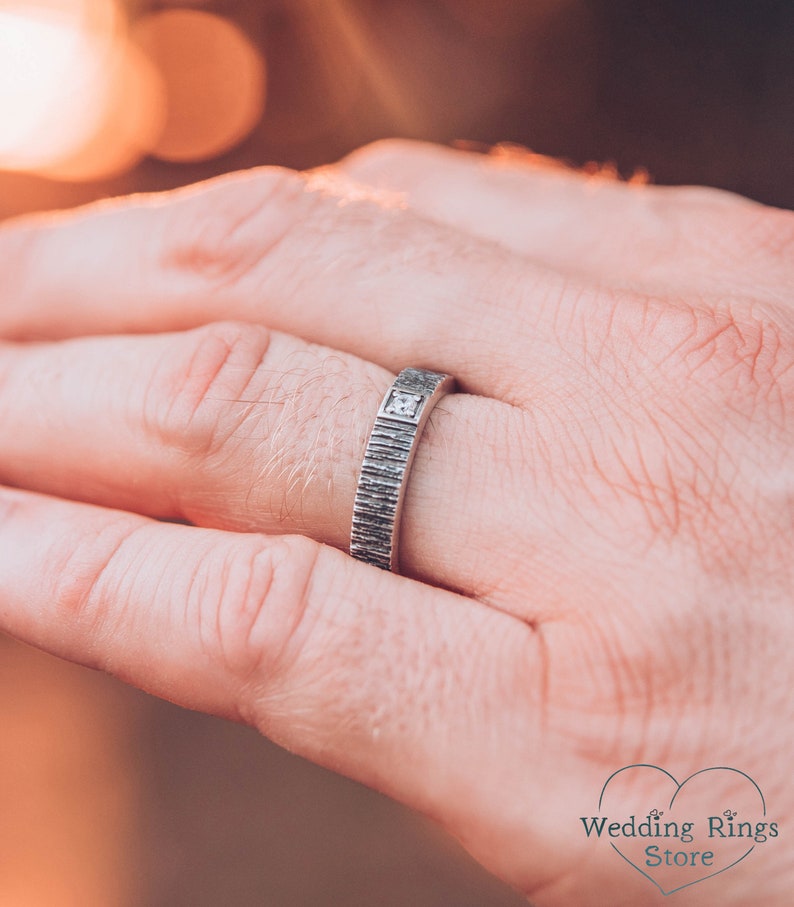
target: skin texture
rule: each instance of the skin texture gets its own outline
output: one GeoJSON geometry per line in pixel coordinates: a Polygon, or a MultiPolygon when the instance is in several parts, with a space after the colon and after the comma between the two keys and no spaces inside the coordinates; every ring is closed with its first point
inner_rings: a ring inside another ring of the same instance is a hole
{"type": "MultiPolygon", "coordinates": [[[[794,735],[789,692],[794,681],[794,215],[711,190],[651,188],[580,175],[516,152],[485,156],[388,141],[311,175],[265,168],[163,196],[122,199],[80,211],[7,223],[0,231],[0,425],[0,629],[46,650],[105,671],[170,700],[251,724],[290,749],[382,790],[443,823],[485,866],[542,906],[667,904],[661,893],[603,842],[587,839],[579,817],[593,815],[606,777],[632,762],[659,764],[679,780],[710,766],[732,766],[755,778],[782,832],[728,872],[677,893],[677,904],[790,904],[794,858],[784,839],[794,811],[789,759],[794,735]],[[407,364],[453,373],[462,391],[438,404],[420,444],[408,491],[401,533],[402,577],[359,564],[345,554],[357,474],[374,413],[394,374],[407,364]]],[[[691,793],[690,810],[705,816],[739,792],[718,783],[691,793]]],[[[621,809],[658,807],[653,781],[644,776],[619,797],[621,809]]]]}

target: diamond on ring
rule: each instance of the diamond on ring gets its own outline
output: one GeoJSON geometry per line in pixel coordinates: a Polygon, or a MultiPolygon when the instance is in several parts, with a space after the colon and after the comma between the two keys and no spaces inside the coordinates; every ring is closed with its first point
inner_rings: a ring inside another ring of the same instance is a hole
{"type": "Polygon", "coordinates": [[[393,391],[387,404],[384,408],[385,413],[415,418],[417,414],[420,404],[423,398],[421,395],[410,394],[402,391],[393,391]]]}

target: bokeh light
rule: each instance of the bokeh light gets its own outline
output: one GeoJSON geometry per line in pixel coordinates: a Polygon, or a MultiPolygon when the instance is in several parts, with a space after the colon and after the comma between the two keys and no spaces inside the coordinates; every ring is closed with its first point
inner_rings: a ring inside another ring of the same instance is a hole
{"type": "MultiPolygon", "coordinates": [[[[42,168],[76,152],[83,140],[95,130],[103,65],[110,51],[113,29],[105,31],[93,28],[83,15],[86,8],[82,3],[67,4],[7,3],[0,7],[0,121],[3,125],[0,134],[0,164],[7,169],[34,170],[42,168]]],[[[108,2],[105,7],[109,12],[113,9],[108,2]]]]}
{"type": "Polygon", "coordinates": [[[164,83],[167,105],[167,119],[158,140],[150,150],[153,155],[169,161],[198,161],[218,156],[238,144],[253,128],[261,117],[265,105],[266,71],[263,57],[241,30],[222,17],[203,11],[176,9],[150,14],[135,24],[133,38],[155,65],[164,83]]]}
{"type": "Polygon", "coordinates": [[[86,132],[80,145],[71,155],[64,154],[56,161],[40,169],[42,175],[71,182],[105,179],[121,174],[133,168],[158,141],[165,124],[166,108],[165,93],[160,75],[150,61],[134,44],[124,42],[119,44],[113,56],[106,61],[95,95],[97,106],[101,113],[97,118],[93,129],[86,132]]]}
{"type": "Polygon", "coordinates": [[[88,180],[111,176],[130,168],[142,157],[162,127],[162,92],[152,68],[128,43],[124,18],[113,0],[30,0],[11,2],[0,3],[0,156],[0,168],[32,172],[63,179],[88,180]]]}
{"type": "Polygon", "coordinates": [[[131,29],[116,0],[0,0],[0,169],[26,172],[71,182],[107,179],[132,169],[147,153],[171,161],[207,160],[229,150],[250,132],[264,112],[266,75],[263,56],[237,27],[218,15],[192,10],[171,10],[145,16],[131,29]]]}

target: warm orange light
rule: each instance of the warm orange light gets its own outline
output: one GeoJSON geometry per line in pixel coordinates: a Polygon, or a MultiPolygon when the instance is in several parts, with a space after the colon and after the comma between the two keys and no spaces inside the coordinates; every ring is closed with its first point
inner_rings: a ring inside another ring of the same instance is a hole
{"type": "Polygon", "coordinates": [[[265,64],[259,52],[236,26],[217,15],[193,10],[181,9],[163,11],[147,16],[134,26],[134,38],[156,66],[164,82],[167,102],[167,117],[164,130],[151,151],[156,156],[169,161],[197,161],[211,158],[221,154],[240,142],[256,125],[264,110],[266,81],[265,64]]]}
{"type": "Polygon", "coordinates": [[[145,154],[145,148],[154,141],[161,121],[157,78],[146,61],[128,45],[121,17],[113,0],[0,0],[0,168],[33,172],[64,179],[97,179],[126,170],[145,154]]]}
{"type": "Polygon", "coordinates": [[[130,721],[135,702],[98,676],[2,637],[0,641],[0,778],[0,853],[0,904],[10,907],[122,907],[141,902],[136,881],[137,842],[142,838],[137,824],[137,807],[142,795],[130,749],[132,731],[124,725],[130,721]]]}
{"type": "Polygon", "coordinates": [[[132,43],[123,43],[108,63],[103,74],[101,107],[103,112],[96,125],[75,153],[69,156],[65,155],[49,166],[40,168],[43,175],[60,180],[79,181],[104,179],[121,174],[133,168],[159,139],[165,122],[165,94],[159,74],[145,55],[132,43]]]}
{"type": "Polygon", "coordinates": [[[45,8],[20,8],[0,9],[0,165],[8,169],[36,169],[75,151],[87,133],[92,130],[96,115],[94,106],[83,101],[87,91],[90,95],[100,71],[99,50],[93,36],[74,21],[45,8]]]}

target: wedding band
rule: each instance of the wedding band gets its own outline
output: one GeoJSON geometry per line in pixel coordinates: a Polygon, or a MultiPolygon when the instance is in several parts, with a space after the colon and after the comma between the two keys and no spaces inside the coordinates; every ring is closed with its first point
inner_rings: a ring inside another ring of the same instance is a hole
{"type": "Polygon", "coordinates": [[[441,397],[454,390],[455,382],[451,376],[414,368],[406,368],[399,374],[380,405],[366,449],[354,501],[350,553],[355,558],[394,572],[398,571],[398,546],[401,511],[409,474],[419,439],[432,409],[441,397]]]}

